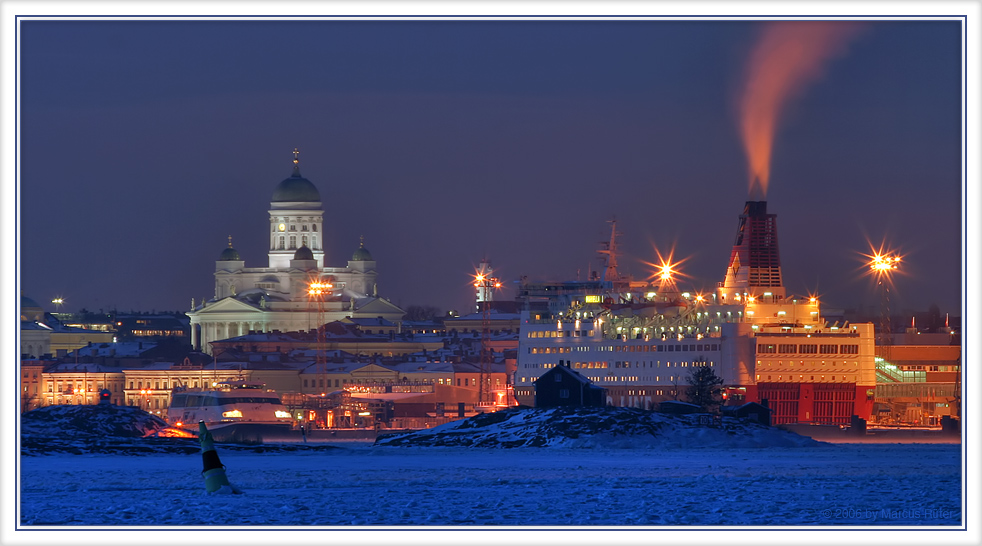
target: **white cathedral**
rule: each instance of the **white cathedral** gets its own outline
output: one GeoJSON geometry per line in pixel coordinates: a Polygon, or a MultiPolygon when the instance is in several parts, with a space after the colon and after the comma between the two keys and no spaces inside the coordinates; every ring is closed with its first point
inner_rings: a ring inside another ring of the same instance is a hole
{"type": "Polygon", "coordinates": [[[268,267],[248,268],[232,245],[231,238],[216,262],[214,297],[195,306],[189,311],[192,348],[211,353],[209,342],[244,335],[250,332],[293,331],[310,331],[325,323],[348,318],[381,318],[394,322],[401,321],[404,311],[384,298],[378,297],[376,283],[376,262],[362,242],[345,267],[324,267],[323,239],[325,235],[323,221],[324,212],[318,188],[300,175],[298,153],[295,148],[293,174],[278,185],[272,195],[268,221],[269,244],[268,267]]]}

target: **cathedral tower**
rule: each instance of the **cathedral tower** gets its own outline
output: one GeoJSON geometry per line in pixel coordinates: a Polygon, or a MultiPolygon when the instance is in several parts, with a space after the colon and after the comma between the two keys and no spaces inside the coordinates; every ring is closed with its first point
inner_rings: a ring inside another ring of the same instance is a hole
{"type": "Polygon", "coordinates": [[[324,265],[323,237],[323,207],[319,191],[310,181],[302,177],[299,170],[299,152],[295,147],[293,174],[278,185],[272,196],[269,213],[269,227],[270,239],[268,255],[270,268],[288,268],[297,250],[304,246],[310,249],[318,266],[324,265]]]}

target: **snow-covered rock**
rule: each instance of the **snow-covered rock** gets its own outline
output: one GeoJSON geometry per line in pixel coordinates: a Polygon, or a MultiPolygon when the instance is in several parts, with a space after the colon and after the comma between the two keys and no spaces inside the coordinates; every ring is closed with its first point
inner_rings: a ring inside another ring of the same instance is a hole
{"type": "Polygon", "coordinates": [[[822,443],[791,432],[725,416],[716,426],[700,424],[700,415],[671,415],[631,408],[603,408],[561,407],[557,408],[529,409],[514,408],[480,415],[421,431],[381,436],[375,442],[376,446],[513,447],[613,448],[629,448],[814,447],[822,443]]]}
{"type": "Polygon", "coordinates": [[[22,431],[26,433],[43,433],[55,430],[60,435],[89,435],[123,437],[131,438],[148,436],[167,426],[166,422],[159,418],[135,407],[108,405],[56,405],[39,408],[25,413],[21,417],[22,431]]]}
{"type": "Polygon", "coordinates": [[[34,455],[53,453],[101,453],[144,454],[174,451],[188,453],[198,450],[196,439],[192,442],[166,438],[152,438],[154,434],[167,426],[163,420],[137,408],[126,406],[102,405],[57,405],[39,408],[21,415],[21,454],[34,455]]]}

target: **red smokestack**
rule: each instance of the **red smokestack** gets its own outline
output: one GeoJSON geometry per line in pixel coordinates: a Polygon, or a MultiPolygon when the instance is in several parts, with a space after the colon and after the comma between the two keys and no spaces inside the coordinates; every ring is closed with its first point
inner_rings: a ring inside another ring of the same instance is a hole
{"type": "Polygon", "coordinates": [[[752,200],[763,200],[767,193],[771,152],[778,120],[785,105],[809,83],[820,77],[823,63],[844,50],[845,46],[861,27],[858,23],[835,21],[784,21],[767,24],[750,57],[746,72],[746,79],[740,100],[741,134],[748,161],[750,186],[749,193],[752,200]]]}

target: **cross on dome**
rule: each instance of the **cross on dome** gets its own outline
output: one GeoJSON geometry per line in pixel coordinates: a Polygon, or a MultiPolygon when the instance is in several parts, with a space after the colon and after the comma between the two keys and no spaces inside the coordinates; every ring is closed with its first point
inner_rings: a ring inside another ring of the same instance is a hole
{"type": "Polygon", "coordinates": [[[294,176],[299,176],[299,152],[298,148],[295,147],[292,153],[293,153],[294,157],[293,161],[294,165],[294,176]]]}

